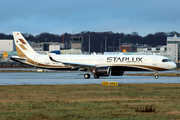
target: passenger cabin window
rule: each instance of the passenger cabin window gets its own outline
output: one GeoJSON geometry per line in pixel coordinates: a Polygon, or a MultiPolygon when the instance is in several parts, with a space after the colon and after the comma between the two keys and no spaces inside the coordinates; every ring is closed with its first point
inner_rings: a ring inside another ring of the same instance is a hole
{"type": "Polygon", "coordinates": [[[170,60],[168,59],[163,59],[162,62],[170,62],[170,60]]]}

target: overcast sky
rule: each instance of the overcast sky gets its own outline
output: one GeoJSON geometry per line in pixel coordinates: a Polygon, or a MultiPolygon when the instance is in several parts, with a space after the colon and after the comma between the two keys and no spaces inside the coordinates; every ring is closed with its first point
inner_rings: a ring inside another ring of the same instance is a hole
{"type": "Polygon", "coordinates": [[[175,31],[180,32],[180,0],[0,0],[0,33],[12,34],[12,31],[19,31],[23,33],[27,33],[35,35],[39,34],[43,32],[47,32],[56,34],[71,33],[79,33],[82,31],[90,31],[99,32],[112,31],[115,33],[122,33],[130,34],[133,32],[137,32],[139,35],[144,36],[151,33],[162,32],[168,32],[175,31]]]}

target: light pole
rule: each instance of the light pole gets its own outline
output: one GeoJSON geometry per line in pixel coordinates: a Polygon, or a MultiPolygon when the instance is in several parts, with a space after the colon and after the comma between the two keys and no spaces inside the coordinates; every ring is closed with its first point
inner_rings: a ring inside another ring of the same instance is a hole
{"type": "Polygon", "coordinates": [[[90,53],[90,48],[91,50],[90,45],[90,37],[93,35],[88,35],[89,37],[89,55],[90,53]]]}
{"type": "Polygon", "coordinates": [[[113,53],[114,51],[114,43],[116,42],[113,42],[113,53]]]}
{"type": "Polygon", "coordinates": [[[102,41],[101,43],[101,54],[102,52],[102,41]]]}
{"type": "Polygon", "coordinates": [[[178,55],[176,55],[176,37],[174,37],[175,39],[175,53],[176,59],[175,57],[175,61],[176,63],[178,59],[178,55]]]}
{"type": "Polygon", "coordinates": [[[121,39],[117,39],[119,40],[119,53],[120,51],[120,47],[121,39]]]}
{"type": "Polygon", "coordinates": [[[107,38],[109,37],[104,37],[105,39],[105,52],[107,52],[107,38]]]}
{"type": "Polygon", "coordinates": [[[91,36],[93,35],[88,35],[89,37],[89,55],[90,53],[90,36],[91,36]]]}

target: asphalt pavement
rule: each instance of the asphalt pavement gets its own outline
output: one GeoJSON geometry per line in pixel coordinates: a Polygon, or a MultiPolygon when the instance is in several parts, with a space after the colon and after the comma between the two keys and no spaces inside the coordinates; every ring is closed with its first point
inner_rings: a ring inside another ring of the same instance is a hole
{"type": "MultiPolygon", "coordinates": [[[[104,81],[110,81],[122,83],[126,84],[131,83],[180,83],[180,77],[164,77],[160,76],[159,79],[155,79],[155,77],[153,76],[126,76],[128,75],[120,76],[101,77],[99,79],[95,79],[92,74],[90,79],[84,79],[83,72],[75,72],[65,71],[67,72],[47,73],[49,72],[41,73],[36,72],[30,73],[0,73],[0,85],[32,85],[51,84],[101,84],[103,80],[104,81]]],[[[139,71],[138,73],[140,73],[139,71]]]]}

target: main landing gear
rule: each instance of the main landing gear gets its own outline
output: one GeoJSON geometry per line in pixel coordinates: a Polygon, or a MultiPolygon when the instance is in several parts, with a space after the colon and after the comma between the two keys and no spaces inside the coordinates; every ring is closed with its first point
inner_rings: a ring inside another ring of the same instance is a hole
{"type": "Polygon", "coordinates": [[[90,73],[89,75],[88,73],[84,75],[85,80],[86,79],[89,79],[90,77],[90,73]]]}
{"type": "Polygon", "coordinates": [[[158,73],[157,71],[154,72],[155,76],[155,79],[158,79],[159,78],[158,73]]]}
{"type": "MultiPolygon", "coordinates": [[[[84,73],[84,78],[87,79],[91,78],[90,77],[90,74],[86,73],[85,75],[84,73]]],[[[94,78],[98,79],[100,76],[99,76],[95,74],[94,73],[94,78]]]]}
{"type": "Polygon", "coordinates": [[[100,76],[99,76],[95,74],[94,73],[94,78],[98,79],[100,76]]]}

